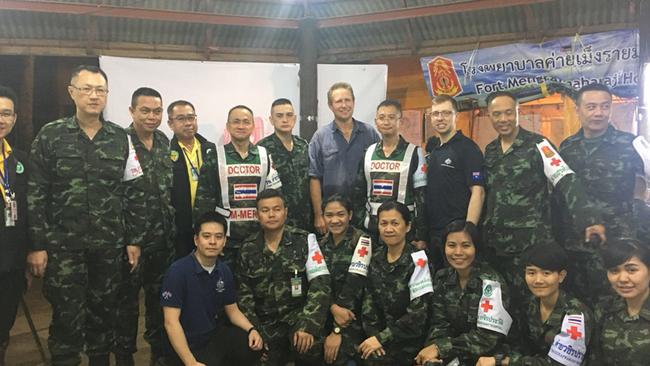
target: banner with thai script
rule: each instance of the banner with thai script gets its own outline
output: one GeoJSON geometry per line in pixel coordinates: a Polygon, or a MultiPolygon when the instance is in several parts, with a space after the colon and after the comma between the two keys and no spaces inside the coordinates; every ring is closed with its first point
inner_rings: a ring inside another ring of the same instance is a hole
{"type": "Polygon", "coordinates": [[[421,65],[429,92],[433,96],[443,94],[451,95],[460,100],[473,98],[481,99],[491,92],[502,90],[514,91],[520,98],[540,94],[546,95],[558,91],[576,90],[587,84],[599,82],[609,86],[614,93],[622,97],[636,97],[639,74],[638,30],[621,30],[616,31],[561,38],[539,44],[521,43],[437,56],[421,58],[421,65]]]}

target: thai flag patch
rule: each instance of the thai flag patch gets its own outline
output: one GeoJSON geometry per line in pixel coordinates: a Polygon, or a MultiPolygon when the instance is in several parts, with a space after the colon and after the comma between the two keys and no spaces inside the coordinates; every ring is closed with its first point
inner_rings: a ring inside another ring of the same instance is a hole
{"type": "Polygon", "coordinates": [[[572,324],[581,325],[582,323],[582,317],[577,315],[568,315],[567,317],[567,321],[572,324]]]}
{"type": "Polygon", "coordinates": [[[257,184],[252,183],[250,184],[233,184],[233,193],[235,201],[244,200],[255,200],[257,196],[257,184]]]}
{"type": "Polygon", "coordinates": [[[393,180],[383,179],[372,179],[372,196],[393,196],[393,180]]]}

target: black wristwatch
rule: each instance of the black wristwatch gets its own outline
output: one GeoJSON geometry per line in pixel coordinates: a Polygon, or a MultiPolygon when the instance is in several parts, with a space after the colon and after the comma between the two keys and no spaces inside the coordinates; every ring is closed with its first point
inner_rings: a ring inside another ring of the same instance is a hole
{"type": "Polygon", "coordinates": [[[504,360],[505,356],[504,354],[500,353],[494,355],[495,361],[495,366],[502,366],[502,361],[504,360]]]}

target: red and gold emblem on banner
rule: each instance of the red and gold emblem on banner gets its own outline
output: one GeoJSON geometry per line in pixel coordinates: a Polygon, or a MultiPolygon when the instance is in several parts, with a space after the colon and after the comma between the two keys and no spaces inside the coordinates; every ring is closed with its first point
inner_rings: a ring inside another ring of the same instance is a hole
{"type": "Polygon", "coordinates": [[[542,146],[542,150],[546,158],[551,158],[556,154],[547,146],[542,146]]]}
{"type": "Polygon", "coordinates": [[[428,62],[428,67],[430,80],[432,91],[434,95],[446,95],[455,96],[461,93],[463,90],[457,74],[454,68],[452,60],[439,56],[438,56],[428,62]]]}

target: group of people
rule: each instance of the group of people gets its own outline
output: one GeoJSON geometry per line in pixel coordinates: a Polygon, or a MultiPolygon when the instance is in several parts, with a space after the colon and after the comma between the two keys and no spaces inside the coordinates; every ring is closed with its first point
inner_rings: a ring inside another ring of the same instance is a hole
{"type": "Polygon", "coordinates": [[[141,288],[145,294],[145,339],[151,347],[151,365],[371,365],[644,365],[650,357],[650,257],[646,181],[650,182],[650,156],[644,140],[614,128],[610,122],[612,95],[606,86],[592,83],[577,92],[576,107],[582,128],[557,148],[547,139],[520,126],[517,97],[503,90],[488,95],[486,112],[498,136],[482,151],[456,127],[457,103],[451,96],[435,96],[427,116],[436,134],[423,149],[400,136],[401,103],[390,99],[377,105],[374,127],[353,118],[355,99],[352,87],[344,82],[333,84],[326,95],[335,120],[319,129],[309,142],[292,134],[297,117],[289,99],[273,101],[269,118],[275,132],[254,145],[250,140],[254,127],[254,111],[242,104],[229,109],[226,126],[231,142],[216,145],[198,134],[198,113],[190,101],[178,100],[167,105],[168,124],[174,135],[171,141],[159,130],[164,113],[162,94],[145,86],[134,91],[129,109],[133,123],[126,129],[102,118],[109,91],[108,76],[98,67],[81,65],[72,72],[68,92],[76,107],[75,115],[46,124],[36,135],[29,155],[11,148],[6,138],[17,121],[15,93],[0,86],[0,132],[3,221],[0,232],[0,365],[3,361],[26,275],[44,277],[44,295],[53,307],[48,342],[52,365],[78,365],[83,351],[92,366],[108,365],[111,352],[117,365],[134,365],[141,288]]]}

